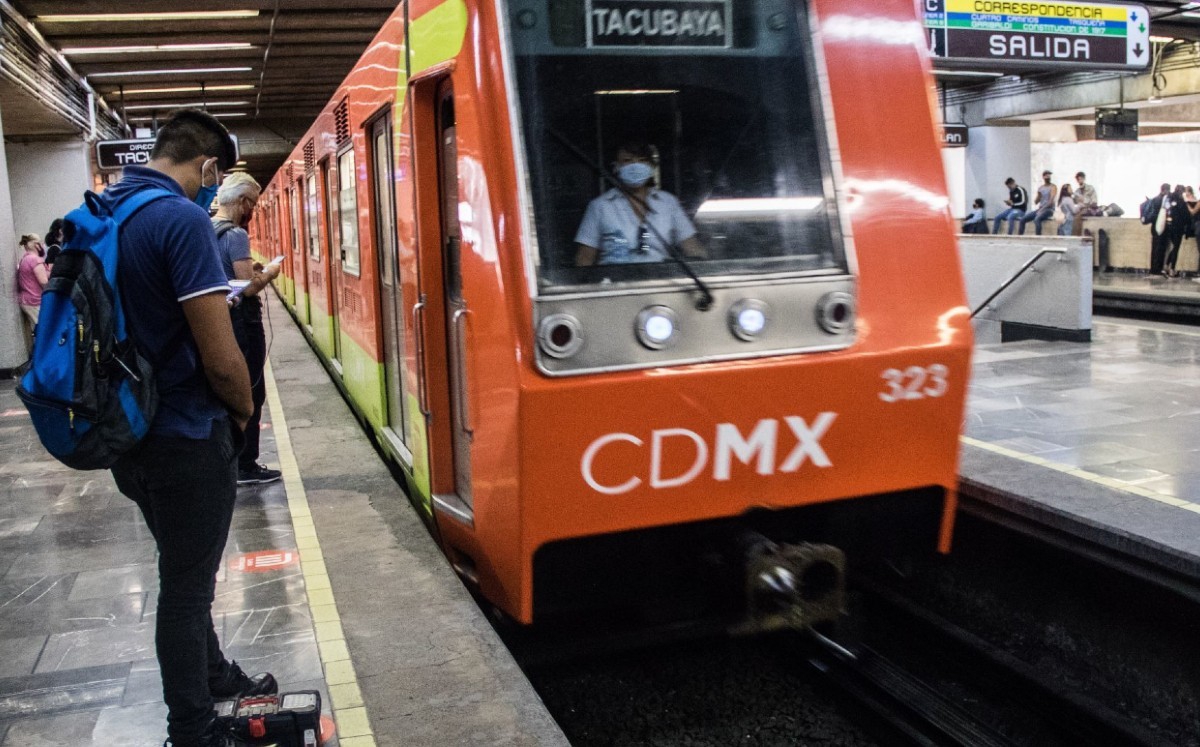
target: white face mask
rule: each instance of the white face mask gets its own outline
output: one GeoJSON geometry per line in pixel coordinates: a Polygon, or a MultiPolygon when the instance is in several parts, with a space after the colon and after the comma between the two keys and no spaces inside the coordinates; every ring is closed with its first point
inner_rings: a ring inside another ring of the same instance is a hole
{"type": "Polygon", "coordinates": [[[647,183],[653,175],[653,166],[642,162],[634,162],[620,166],[618,170],[618,176],[622,183],[628,187],[640,187],[647,183]]]}

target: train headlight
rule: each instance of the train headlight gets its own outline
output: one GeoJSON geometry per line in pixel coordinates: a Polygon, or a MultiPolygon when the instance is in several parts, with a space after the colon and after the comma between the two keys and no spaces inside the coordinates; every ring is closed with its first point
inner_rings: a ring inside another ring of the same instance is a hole
{"type": "Polygon", "coordinates": [[[654,350],[660,350],[670,346],[675,342],[677,331],[677,318],[675,312],[667,306],[655,305],[643,309],[638,315],[636,322],[636,333],[639,340],[645,347],[654,350]]]}
{"type": "Polygon", "coordinates": [[[546,317],[541,321],[538,331],[538,340],[543,352],[554,358],[563,359],[573,356],[582,348],[584,342],[579,322],[575,317],[564,313],[557,313],[546,317]]]}
{"type": "Polygon", "coordinates": [[[747,342],[755,340],[765,329],[768,321],[768,307],[764,302],[754,299],[742,299],[731,307],[729,313],[729,323],[731,331],[737,338],[747,342]]]}
{"type": "Polygon", "coordinates": [[[817,321],[824,331],[830,334],[842,334],[854,326],[855,306],[854,298],[851,294],[840,291],[824,294],[818,302],[816,311],[817,321]]]}

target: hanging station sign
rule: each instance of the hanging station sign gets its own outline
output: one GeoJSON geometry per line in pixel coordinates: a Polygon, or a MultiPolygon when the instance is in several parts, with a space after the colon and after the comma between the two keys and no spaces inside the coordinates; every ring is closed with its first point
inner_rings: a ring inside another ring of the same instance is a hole
{"type": "Polygon", "coordinates": [[[966,125],[960,124],[941,124],[941,142],[944,147],[966,147],[969,143],[969,129],[966,125]]]}
{"type": "Polygon", "coordinates": [[[1030,70],[1048,66],[1084,69],[1142,70],[1149,66],[1151,54],[1149,10],[1143,5],[1078,2],[1073,0],[1050,2],[1018,2],[1007,0],[921,0],[924,8],[924,20],[931,54],[937,59],[952,66],[958,64],[989,68],[1030,70]]]}
{"type": "MultiPolygon", "coordinates": [[[[118,170],[127,166],[148,164],[155,140],[153,137],[136,139],[97,141],[96,146],[97,163],[101,170],[118,170]]],[[[240,146],[236,134],[230,133],[236,150],[240,155],[240,146]]]]}

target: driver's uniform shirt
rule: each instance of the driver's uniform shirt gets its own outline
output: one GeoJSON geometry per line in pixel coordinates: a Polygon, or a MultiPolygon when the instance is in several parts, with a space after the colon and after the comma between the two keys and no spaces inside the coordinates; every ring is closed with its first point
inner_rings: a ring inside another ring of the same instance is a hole
{"type": "Polygon", "coordinates": [[[647,263],[664,261],[670,256],[664,240],[675,246],[695,235],[696,229],[682,208],[677,198],[669,193],[656,189],[651,189],[646,200],[649,208],[644,221],[640,220],[628,198],[619,189],[613,188],[590,202],[575,237],[575,243],[597,249],[597,264],[647,263]]]}

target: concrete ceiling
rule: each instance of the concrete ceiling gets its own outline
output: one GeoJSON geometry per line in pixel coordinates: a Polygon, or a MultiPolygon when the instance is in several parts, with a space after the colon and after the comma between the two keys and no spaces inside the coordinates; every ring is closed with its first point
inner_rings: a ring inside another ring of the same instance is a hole
{"type": "MultiPolygon", "coordinates": [[[[118,112],[124,111],[133,126],[146,126],[178,106],[202,104],[240,137],[246,168],[264,184],[312,122],[395,7],[398,0],[197,0],[187,3],[169,0],[10,0],[14,8],[33,24],[49,45],[62,52],[73,68],[118,112]],[[214,18],[55,20],[49,16],[96,14],[202,13],[210,11],[242,11],[238,16],[214,18]],[[169,49],[169,45],[217,44],[239,44],[238,49],[169,49]],[[158,46],[154,51],[134,51],[138,46],[158,46]],[[166,70],[195,72],[162,73],[166,70]]],[[[13,134],[9,123],[11,103],[0,89],[6,135],[13,134]]]]}

